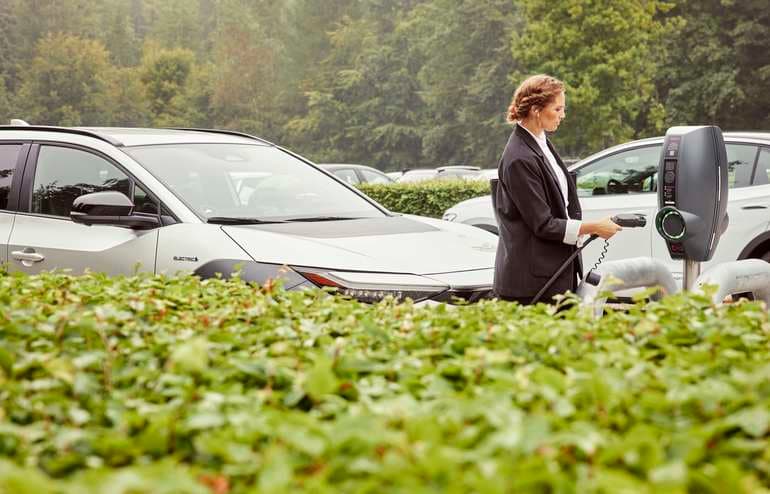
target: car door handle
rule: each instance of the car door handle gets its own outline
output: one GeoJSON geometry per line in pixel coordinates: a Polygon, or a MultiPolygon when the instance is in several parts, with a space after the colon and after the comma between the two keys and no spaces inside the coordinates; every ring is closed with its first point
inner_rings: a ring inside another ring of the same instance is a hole
{"type": "Polygon", "coordinates": [[[26,263],[42,262],[45,258],[44,255],[37,253],[31,248],[25,248],[24,250],[18,251],[14,251],[11,253],[14,259],[21,261],[26,265],[31,265],[26,263]]]}
{"type": "Polygon", "coordinates": [[[764,205],[749,205],[741,207],[742,210],[753,210],[768,209],[768,206],[764,205]]]}

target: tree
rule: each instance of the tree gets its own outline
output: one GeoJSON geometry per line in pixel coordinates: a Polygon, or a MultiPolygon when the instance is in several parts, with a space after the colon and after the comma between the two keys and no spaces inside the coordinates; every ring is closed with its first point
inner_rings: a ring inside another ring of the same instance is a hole
{"type": "Polygon", "coordinates": [[[662,67],[658,83],[665,98],[668,124],[717,124],[726,129],[766,129],[770,127],[770,98],[767,94],[770,81],[770,13],[764,0],[745,0],[738,2],[727,0],[712,0],[704,1],[682,0],[672,13],[683,21],[676,35],[668,38],[667,46],[670,53],[662,67]]]}
{"type": "Polygon", "coordinates": [[[565,155],[578,156],[636,137],[657,133],[662,129],[664,110],[656,92],[654,81],[659,60],[662,56],[662,35],[667,31],[659,16],[671,6],[661,1],[611,0],[598,0],[588,3],[572,0],[520,0],[525,20],[524,30],[513,35],[512,53],[520,68],[512,75],[516,84],[529,74],[548,73],[565,81],[567,85],[567,118],[555,138],[565,155]]]}
{"type": "Polygon", "coordinates": [[[404,63],[404,52],[400,43],[404,39],[397,33],[380,32],[383,25],[366,18],[354,19],[346,16],[340,22],[337,29],[329,34],[332,47],[328,55],[317,67],[314,74],[304,84],[308,101],[306,114],[291,121],[287,127],[295,146],[309,151],[316,160],[362,162],[384,169],[395,169],[413,165],[420,154],[421,141],[416,126],[415,114],[420,104],[415,78],[404,63]]]}
{"type": "Polygon", "coordinates": [[[510,0],[491,0],[486,2],[446,0],[436,0],[418,5],[411,13],[403,28],[412,50],[421,61],[417,74],[420,95],[425,105],[420,119],[423,153],[428,162],[438,164],[466,164],[495,167],[510,130],[505,121],[505,111],[511,92],[508,77],[515,67],[510,51],[510,33],[516,29],[515,12],[510,0]]]}
{"type": "Polygon", "coordinates": [[[0,75],[0,124],[8,124],[11,118],[17,118],[18,116],[14,114],[14,110],[11,103],[11,98],[5,84],[4,76],[0,75]]]}
{"type": "Polygon", "coordinates": [[[179,108],[172,103],[178,100],[187,91],[187,87],[194,64],[194,55],[191,51],[183,49],[164,49],[152,43],[146,45],[140,71],[141,75],[141,80],[145,88],[145,95],[154,121],[166,121],[173,118],[178,112],[179,108]]]}
{"type": "Polygon", "coordinates": [[[151,122],[149,106],[145,93],[145,89],[141,81],[141,75],[135,67],[117,68],[112,72],[108,82],[107,98],[110,104],[109,117],[104,121],[104,125],[111,126],[136,127],[148,126],[151,122]]]}
{"type": "Polygon", "coordinates": [[[144,0],[143,7],[143,16],[148,17],[148,27],[147,38],[157,41],[164,47],[185,49],[199,54],[206,44],[199,10],[200,4],[187,0],[144,0]]]}
{"type": "Polygon", "coordinates": [[[109,53],[99,41],[86,40],[70,35],[61,34],[47,36],[38,43],[35,56],[23,72],[22,81],[17,98],[23,114],[31,123],[58,125],[102,125],[110,120],[112,113],[112,104],[107,96],[110,82],[113,78],[114,68],[109,61],[109,53]]]}
{"type": "Polygon", "coordinates": [[[139,61],[141,53],[141,39],[137,33],[131,14],[131,4],[123,0],[104,0],[99,6],[100,28],[98,36],[109,49],[112,61],[116,65],[122,67],[135,66],[139,61]]]}
{"type": "Polygon", "coordinates": [[[282,7],[278,6],[267,16],[260,15],[252,7],[239,0],[230,0],[219,3],[218,22],[212,37],[211,111],[217,124],[229,128],[234,128],[273,138],[279,137],[286,119],[285,112],[279,109],[281,94],[298,81],[288,81],[285,76],[290,70],[284,56],[284,47],[280,40],[272,36],[273,31],[280,28],[273,25],[280,22],[280,11],[282,7]]]}

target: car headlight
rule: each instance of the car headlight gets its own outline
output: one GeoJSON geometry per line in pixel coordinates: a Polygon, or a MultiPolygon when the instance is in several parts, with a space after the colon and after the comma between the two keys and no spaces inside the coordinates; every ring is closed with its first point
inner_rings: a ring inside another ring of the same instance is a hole
{"type": "Polygon", "coordinates": [[[445,221],[454,221],[457,217],[458,215],[455,213],[449,212],[445,212],[442,218],[445,221]]]}
{"type": "Polygon", "coordinates": [[[448,285],[440,284],[433,280],[418,275],[385,273],[337,271],[309,268],[294,267],[293,269],[317,286],[334,288],[342,295],[351,297],[363,302],[377,302],[390,295],[400,301],[409,298],[416,302],[434,297],[449,289],[448,285]]]}

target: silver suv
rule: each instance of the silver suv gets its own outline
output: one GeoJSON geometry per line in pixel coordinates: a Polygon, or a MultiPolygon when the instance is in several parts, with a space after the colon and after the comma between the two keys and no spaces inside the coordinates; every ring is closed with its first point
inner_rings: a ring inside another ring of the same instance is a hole
{"type": "Polygon", "coordinates": [[[260,283],[280,277],[288,289],[326,285],[363,301],[376,301],[387,295],[416,300],[450,300],[456,297],[473,300],[489,295],[492,282],[496,236],[472,227],[421,217],[393,214],[352,187],[291,152],[253,136],[225,131],[186,129],[81,128],[21,126],[0,126],[0,260],[10,270],[31,273],[54,269],[89,270],[126,275],[138,270],[159,273],[193,272],[203,277],[240,271],[243,278],[260,283]]]}

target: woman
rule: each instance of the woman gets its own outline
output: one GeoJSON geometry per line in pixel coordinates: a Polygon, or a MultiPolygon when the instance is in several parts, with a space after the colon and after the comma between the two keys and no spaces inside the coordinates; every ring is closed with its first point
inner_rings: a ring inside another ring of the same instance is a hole
{"type": "MultiPolygon", "coordinates": [[[[575,185],[559,155],[546,136],[545,132],[554,132],[565,117],[565,98],[564,83],[548,75],[535,75],[523,81],[514,94],[507,116],[508,122],[514,124],[514,129],[507,143],[498,168],[499,181],[495,195],[495,211],[499,226],[499,239],[496,257],[494,288],[496,295],[501,299],[528,304],[574,251],[581,235],[594,234],[606,239],[622,229],[608,218],[596,221],[581,221],[581,210],[575,185]]],[[[582,276],[582,263],[578,255],[572,267],[565,269],[555,282],[541,297],[541,301],[551,301],[554,295],[576,290],[578,276],[582,276]]]]}

